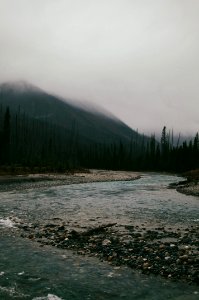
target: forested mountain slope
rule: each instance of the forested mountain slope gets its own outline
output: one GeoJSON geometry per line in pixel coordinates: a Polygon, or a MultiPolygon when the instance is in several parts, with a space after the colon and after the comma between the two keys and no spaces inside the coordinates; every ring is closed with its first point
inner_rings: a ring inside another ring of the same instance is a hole
{"type": "Polygon", "coordinates": [[[85,109],[79,106],[74,105],[24,82],[19,82],[15,83],[5,83],[0,85],[0,166],[4,167],[8,166],[16,169],[20,166],[24,168],[53,170],[57,171],[84,167],[89,168],[128,169],[132,169],[132,158],[135,162],[136,157],[143,152],[148,140],[145,136],[140,135],[115,117],[97,110],[85,109]]]}
{"type": "Polygon", "coordinates": [[[199,137],[198,133],[190,140],[175,144],[173,140],[173,136],[164,125],[162,132],[160,141],[158,143],[154,134],[149,138],[137,133],[115,117],[97,110],[87,109],[74,105],[24,82],[18,83],[8,83],[0,85],[0,169],[18,170],[20,168],[27,169],[33,171],[64,171],[69,169],[82,168],[97,168],[101,169],[167,171],[181,172],[193,169],[199,168],[199,137]]]}
{"type": "Polygon", "coordinates": [[[54,124],[61,128],[63,128],[67,131],[78,135],[81,142],[86,141],[101,143],[114,143],[119,142],[128,143],[132,140],[140,141],[144,139],[139,134],[115,117],[96,111],[90,111],[72,104],[55,96],[49,94],[25,82],[16,82],[14,83],[5,83],[0,85],[0,105],[9,106],[10,111],[20,112],[20,115],[24,113],[28,116],[37,120],[48,122],[50,124],[54,124]]]}

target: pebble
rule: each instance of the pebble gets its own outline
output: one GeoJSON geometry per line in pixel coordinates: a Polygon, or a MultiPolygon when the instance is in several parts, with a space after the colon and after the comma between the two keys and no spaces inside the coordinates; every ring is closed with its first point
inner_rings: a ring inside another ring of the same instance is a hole
{"type": "Polygon", "coordinates": [[[23,271],[21,272],[19,272],[18,275],[20,276],[26,273],[23,271]]]}
{"type": "Polygon", "coordinates": [[[102,241],[102,246],[106,246],[111,244],[111,241],[108,239],[106,239],[102,241]]]}
{"type": "Polygon", "coordinates": [[[171,257],[170,256],[166,256],[165,259],[166,260],[170,260],[171,257]]]}
{"type": "Polygon", "coordinates": [[[184,261],[188,259],[188,255],[183,255],[179,257],[180,259],[184,261]]]}
{"type": "Polygon", "coordinates": [[[189,247],[191,246],[187,245],[183,247],[187,250],[191,248],[189,247]]]}

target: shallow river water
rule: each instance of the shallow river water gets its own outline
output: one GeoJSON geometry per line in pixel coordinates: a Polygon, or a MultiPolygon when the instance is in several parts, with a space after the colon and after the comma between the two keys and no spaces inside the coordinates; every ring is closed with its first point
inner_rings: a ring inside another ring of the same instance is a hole
{"type": "Polygon", "coordinates": [[[105,262],[101,262],[95,257],[78,256],[70,251],[48,246],[41,247],[38,243],[21,238],[14,222],[47,224],[53,220],[59,222],[65,222],[69,227],[79,231],[106,223],[116,222],[118,227],[131,224],[144,224],[148,228],[153,225],[184,227],[199,223],[199,197],[187,196],[179,193],[172,189],[168,189],[168,184],[181,180],[181,178],[174,176],[155,174],[145,174],[139,180],[131,181],[103,182],[67,185],[45,188],[41,188],[14,190],[0,193],[0,299],[32,299],[36,300],[81,299],[162,299],[190,300],[199,298],[199,290],[197,286],[179,282],[175,282],[151,275],[147,276],[126,267],[114,267],[105,262]]]}

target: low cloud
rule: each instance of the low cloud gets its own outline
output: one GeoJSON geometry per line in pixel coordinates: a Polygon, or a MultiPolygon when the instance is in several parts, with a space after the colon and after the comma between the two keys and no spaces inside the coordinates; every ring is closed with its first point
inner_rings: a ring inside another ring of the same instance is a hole
{"type": "Polygon", "coordinates": [[[1,17],[0,22],[0,81],[6,81],[24,79],[42,88],[66,98],[73,98],[98,104],[110,111],[135,129],[146,132],[159,132],[164,125],[185,133],[195,133],[199,128],[199,120],[198,116],[199,106],[199,63],[198,56],[199,50],[198,31],[199,21],[198,16],[199,2],[195,0],[166,0],[162,1],[154,0],[149,1],[127,0],[91,0],[27,1],[0,0],[1,17]]]}

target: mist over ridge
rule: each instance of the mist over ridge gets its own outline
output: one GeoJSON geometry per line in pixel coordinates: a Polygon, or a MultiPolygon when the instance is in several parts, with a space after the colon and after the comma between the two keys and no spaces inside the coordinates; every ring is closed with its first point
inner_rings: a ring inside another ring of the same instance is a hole
{"type": "Polygon", "coordinates": [[[0,82],[16,80],[23,78],[46,91],[67,99],[78,99],[83,102],[88,101],[109,111],[129,126],[147,134],[152,132],[159,133],[164,125],[178,133],[186,135],[192,135],[198,131],[199,125],[198,115],[199,107],[199,63],[198,56],[199,46],[197,29],[199,25],[197,12],[199,8],[199,2],[194,0],[186,1],[176,0],[150,1],[146,0],[140,1],[117,0],[101,1],[93,0],[77,1],[61,0],[56,2],[51,0],[40,1],[22,1],[1,0],[0,37],[0,64],[1,68],[0,82]]]}
{"type": "Polygon", "coordinates": [[[35,119],[45,121],[59,126],[68,130],[69,131],[74,130],[74,134],[78,134],[80,140],[85,139],[86,141],[105,142],[112,143],[121,141],[129,143],[132,139],[137,138],[138,134],[115,116],[97,106],[80,104],[82,103],[79,101],[74,101],[71,99],[64,99],[58,96],[49,94],[49,93],[25,81],[13,81],[0,84],[0,104],[6,107],[8,106],[12,112],[16,112],[20,110],[20,113],[24,113],[28,116],[35,119]]]}

